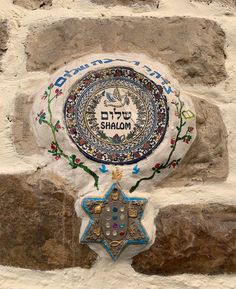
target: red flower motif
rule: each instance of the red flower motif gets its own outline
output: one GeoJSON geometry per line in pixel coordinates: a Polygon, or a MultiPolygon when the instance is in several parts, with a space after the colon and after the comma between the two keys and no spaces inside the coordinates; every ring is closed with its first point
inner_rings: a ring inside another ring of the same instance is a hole
{"type": "Polygon", "coordinates": [[[76,158],[75,161],[76,164],[78,164],[82,161],[78,158],[76,158]]]}
{"type": "Polygon", "coordinates": [[[51,83],[48,88],[48,89],[52,89],[54,85],[52,84],[54,83],[51,83]]]}
{"type": "Polygon", "coordinates": [[[188,127],[188,131],[191,133],[194,129],[193,127],[188,127]]]}
{"type": "Polygon", "coordinates": [[[185,143],[187,143],[188,145],[189,142],[188,138],[187,140],[186,138],[185,143]]]}
{"type": "Polygon", "coordinates": [[[51,150],[54,151],[56,150],[56,147],[52,142],[51,146],[51,150]]]}
{"type": "Polygon", "coordinates": [[[61,90],[57,88],[56,90],[55,88],[55,92],[58,97],[60,94],[61,96],[62,92],[61,90]]]}
{"type": "Polygon", "coordinates": [[[112,160],[116,160],[117,159],[117,155],[116,154],[112,154],[111,156],[112,160]]]}
{"type": "Polygon", "coordinates": [[[149,149],[150,145],[149,141],[148,143],[147,141],[143,146],[144,149],[149,149]]]}
{"type": "Polygon", "coordinates": [[[160,163],[156,163],[154,167],[157,169],[159,169],[160,165],[160,163]]]}
{"type": "Polygon", "coordinates": [[[60,124],[59,123],[56,125],[56,129],[61,129],[62,128],[60,124]]]}
{"type": "Polygon", "coordinates": [[[172,144],[170,145],[174,145],[175,143],[175,139],[172,138],[170,143],[172,144]]]}
{"type": "Polygon", "coordinates": [[[96,156],[98,159],[102,159],[102,155],[103,157],[102,153],[98,152],[96,155],[96,156]]]}
{"type": "Polygon", "coordinates": [[[73,107],[71,107],[67,109],[68,114],[69,113],[73,113],[75,110],[75,108],[73,107]]]}
{"type": "Polygon", "coordinates": [[[176,162],[173,162],[172,165],[173,168],[175,168],[177,164],[176,162]]]}
{"type": "Polygon", "coordinates": [[[83,139],[80,139],[79,144],[81,145],[83,145],[87,142],[83,139]]]}
{"type": "Polygon", "coordinates": [[[59,160],[60,158],[61,157],[57,155],[56,157],[55,155],[55,160],[59,160]]]}
{"type": "Polygon", "coordinates": [[[38,113],[39,118],[44,112],[44,110],[41,110],[39,114],[38,113]]]}
{"type": "Polygon", "coordinates": [[[140,156],[139,152],[135,152],[137,151],[133,152],[134,157],[136,158],[140,157],[140,156]]]}

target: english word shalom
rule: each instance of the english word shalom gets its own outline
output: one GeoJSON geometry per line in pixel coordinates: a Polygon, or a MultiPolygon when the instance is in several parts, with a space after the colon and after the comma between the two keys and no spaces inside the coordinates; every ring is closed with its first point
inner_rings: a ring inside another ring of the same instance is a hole
{"type": "Polygon", "coordinates": [[[114,109],[112,110],[114,111],[101,111],[101,129],[112,130],[131,130],[131,122],[128,120],[131,120],[132,114],[132,112],[123,111],[121,112],[114,109]]]}

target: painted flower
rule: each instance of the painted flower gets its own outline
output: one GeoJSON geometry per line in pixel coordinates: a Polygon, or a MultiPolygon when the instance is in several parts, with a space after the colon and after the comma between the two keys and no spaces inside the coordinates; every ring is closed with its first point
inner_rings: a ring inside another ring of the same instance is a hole
{"type": "Polygon", "coordinates": [[[133,152],[134,157],[136,158],[140,157],[140,153],[136,151],[137,152],[133,152]]]}
{"type": "Polygon", "coordinates": [[[116,154],[112,154],[111,157],[112,160],[116,160],[117,159],[117,155],[116,154]]]}
{"type": "Polygon", "coordinates": [[[58,96],[62,95],[62,89],[60,89],[56,88],[55,91],[56,96],[58,96]]]}
{"type": "Polygon", "coordinates": [[[172,146],[173,145],[175,144],[175,139],[173,137],[170,142],[172,146]]]}
{"type": "Polygon", "coordinates": [[[81,145],[83,145],[87,142],[85,140],[81,138],[79,141],[80,146],[81,145]]]}
{"type": "Polygon", "coordinates": [[[148,142],[144,143],[143,148],[145,149],[149,149],[150,148],[150,144],[151,143],[148,142]]]}
{"type": "Polygon", "coordinates": [[[154,169],[159,169],[160,167],[160,163],[156,163],[154,167],[156,168],[154,169]]]}
{"type": "Polygon", "coordinates": [[[60,124],[58,123],[56,126],[57,129],[61,129],[62,128],[60,124]]]}
{"type": "Polygon", "coordinates": [[[51,143],[51,149],[52,151],[56,151],[56,147],[57,148],[55,144],[53,143],[51,143]]]}
{"type": "Polygon", "coordinates": [[[44,121],[46,117],[46,114],[42,109],[41,112],[37,114],[36,121],[38,120],[40,125],[41,124],[44,122],[44,121]]]}
{"type": "Polygon", "coordinates": [[[41,99],[45,100],[46,99],[48,95],[47,91],[45,91],[43,95],[42,94],[41,99]]]}
{"type": "Polygon", "coordinates": [[[48,87],[49,91],[50,90],[54,87],[54,84],[52,82],[48,87]]]}
{"type": "Polygon", "coordinates": [[[74,107],[71,107],[67,108],[67,110],[68,113],[72,113],[76,110],[75,109],[74,107]]]}
{"type": "Polygon", "coordinates": [[[60,158],[60,156],[58,154],[56,157],[55,155],[55,160],[59,160],[60,158]]]}
{"type": "Polygon", "coordinates": [[[175,162],[174,163],[173,161],[172,166],[174,169],[177,165],[177,163],[175,162]]]}
{"type": "Polygon", "coordinates": [[[70,133],[72,134],[76,134],[76,128],[74,127],[70,129],[70,133]]]}
{"type": "Polygon", "coordinates": [[[82,161],[78,158],[76,158],[75,161],[76,164],[78,164],[82,161]]]}
{"type": "Polygon", "coordinates": [[[102,159],[102,155],[103,157],[102,153],[98,152],[97,151],[96,156],[98,159],[102,159]]]}
{"type": "Polygon", "coordinates": [[[188,127],[188,131],[191,133],[194,129],[193,127],[188,127]]]}
{"type": "Polygon", "coordinates": [[[113,143],[120,143],[124,140],[124,136],[120,136],[117,134],[115,134],[112,138],[113,143]]]}

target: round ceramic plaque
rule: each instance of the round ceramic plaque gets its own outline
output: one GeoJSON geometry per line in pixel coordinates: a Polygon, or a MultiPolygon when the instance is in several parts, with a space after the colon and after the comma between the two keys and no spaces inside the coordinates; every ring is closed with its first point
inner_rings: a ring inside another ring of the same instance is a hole
{"type": "Polygon", "coordinates": [[[168,121],[168,109],[166,97],[163,93],[163,88],[144,75],[131,68],[123,66],[115,66],[113,67],[92,71],[76,82],[70,90],[65,105],[65,120],[68,133],[73,141],[81,152],[87,157],[92,160],[106,164],[119,164],[119,165],[135,163],[148,156],[161,142],[165,134],[168,121]]]}
{"type": "Polygon", "coordinates": [[[178,83],[172,78],[169,70],[160,63],[141,54],[116,53],[112,54],[95,54],[82,57],[68,64],[53,74],[36,96],[33,107],[33,126],[38,144],[46,153],[43,165],[47,164],[48,169],[56,170],[59,175],[65,178],[80,191],[88,193],[98,190],[105,193],[112,183],[119,183],[124,192],[139,192],[143,191],[152,193],[152,188],[178,167],[196,137],[196,120],[194,106],[190,97],[180,89],[178,83]]]}

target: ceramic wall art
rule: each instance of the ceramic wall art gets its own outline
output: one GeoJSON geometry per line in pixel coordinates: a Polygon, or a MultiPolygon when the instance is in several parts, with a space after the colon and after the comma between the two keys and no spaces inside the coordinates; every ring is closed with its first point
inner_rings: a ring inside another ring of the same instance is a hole
{"type": "Polygon", "coordinates": [[[68,180],[80,191],[79,197],[89,194],[100,194],[100,197],[81,200],[79,207],[84,209],[87,219],[87,224],[82,235],[82,242],[102,243],[110,255],[115,261],[127,244],[143,244],[148,242],[148,232],[141,224],[141,217],[147,200],[142,199],[142,193],[152,194],[152,186],[160,181],[177,168],[196,137],[196,120],[194,107],[190,98],[180,90],[176,81],[172,79],[171,74],[167,68],[141,54],[120,54],[104,54],[85,56],[71,63],[53,75],[46,86],[36,96],[33,108],[33,127],[39,146],[48,154],[47,161],[49,167],[68,180]],[[113,222],[106,220],[106,211],[107,207],[119,210],[123,207],[125,212],[124,223],[120,219],[113,222]],[[130,221],[134,221],[136,230],[133,236],[130,230],[130,221]],[[115,202],[111,196],[116,189],[120,197],[115,202]],[[131,206],[139,206],[133,210],[137,212],[136,217],[130,216],[131,206]],[[135,200],[131,201],[131,193],[136,199],[136,205],[129,205],[135,200]],[[110,244],[118,244],[115,248],[110,244]]]}

